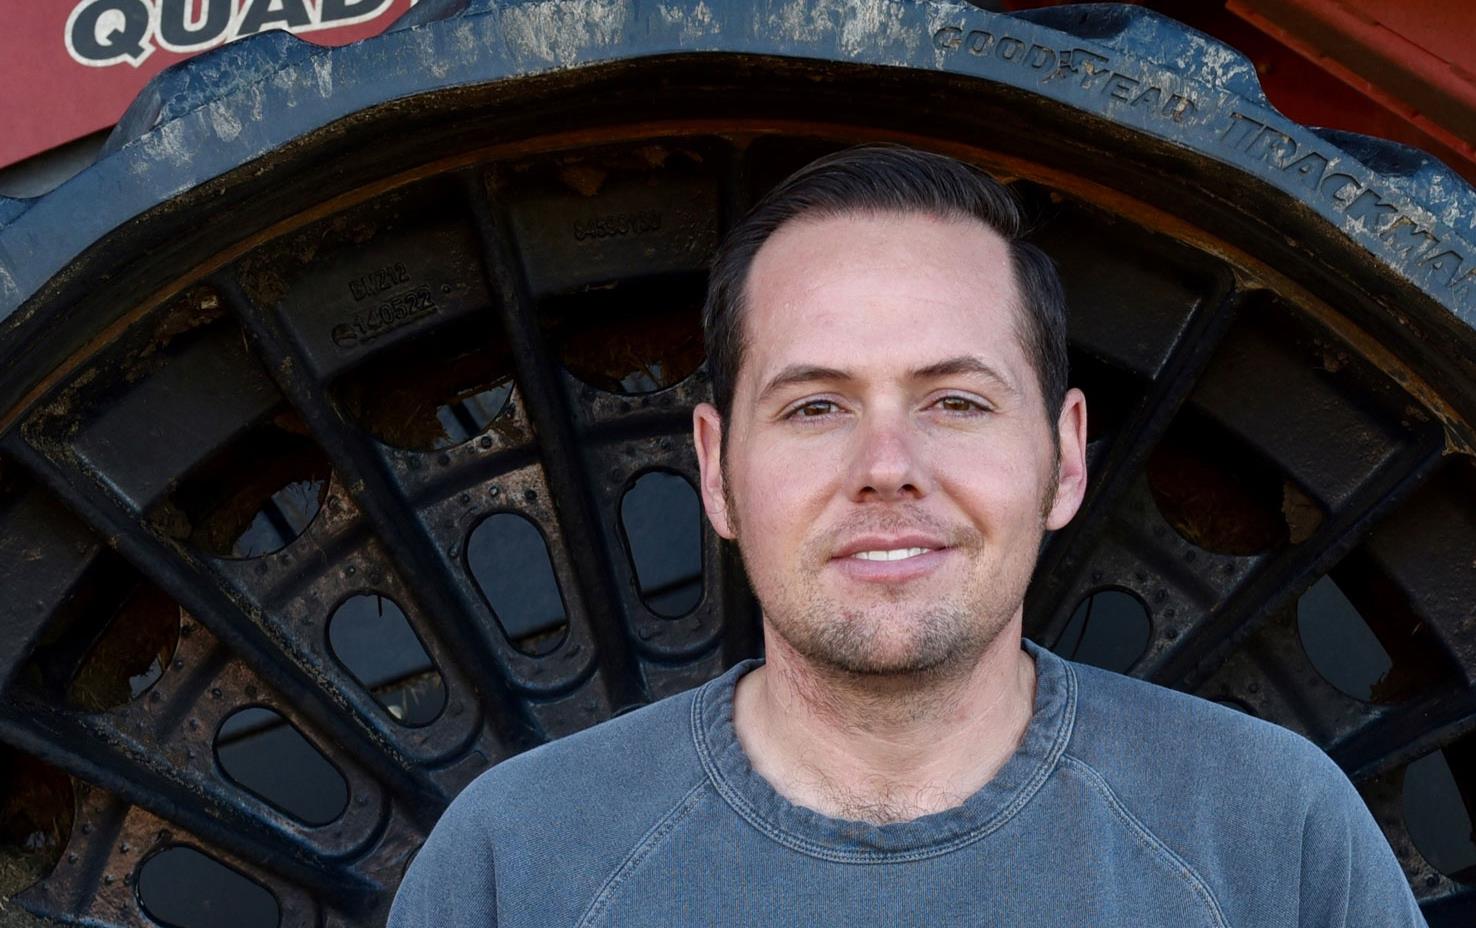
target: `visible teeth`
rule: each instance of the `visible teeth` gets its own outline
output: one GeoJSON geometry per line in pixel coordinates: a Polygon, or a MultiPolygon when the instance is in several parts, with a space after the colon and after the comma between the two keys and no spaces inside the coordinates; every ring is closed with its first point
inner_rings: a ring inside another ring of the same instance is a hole
{"type": "Polygon", "coordinates": [[[911,547],[896,549],[861,551],[856,553],[851,557],[865,560],[880,561],[893,561],[911,558],[925,553],[933,549],[921,547],[911,547]]]}

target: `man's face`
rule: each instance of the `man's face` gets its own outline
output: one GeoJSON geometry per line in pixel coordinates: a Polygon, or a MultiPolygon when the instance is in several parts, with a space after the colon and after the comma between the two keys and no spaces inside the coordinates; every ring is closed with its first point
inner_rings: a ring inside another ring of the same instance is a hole
{"type": "Polygon", "coordinates": [[[1046,414],[1037,377],[1019,339],[1018,300],[1007,245],[996,233],[973,221],[887,213],[800,220],[778,230],[755,256],[747,283],[746,350],[729,421],[721,422],[712,406],[700,406],[694,417],[705,507],[718,533],[737,542],[770,631],[816,665],[862,674],[907,674],[972,663],[1019,612],[1043,531],[1069,522],[1084,490],[1084,402],[1073,390],[1060,417],[1046,414]],[[726,467],[719,465],[723,429],[727,430],[726,467]],[[1052,430],[1062,438],[1058,456],[1052,430]]]}

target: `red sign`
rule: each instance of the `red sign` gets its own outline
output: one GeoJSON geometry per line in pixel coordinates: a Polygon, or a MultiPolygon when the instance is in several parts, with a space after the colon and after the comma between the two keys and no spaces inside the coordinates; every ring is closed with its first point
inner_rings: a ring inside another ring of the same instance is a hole
{"type": "Polygon", "coordinates": [[[209,49],[271,29],[285,29],[319,45],[340,45],[380,33],[417,0],[35,0],[7,8],[0,32],[0,85],[8,89],[0,101],[0,168],[114,124],[147,81],[164,68],[209,49]]]}

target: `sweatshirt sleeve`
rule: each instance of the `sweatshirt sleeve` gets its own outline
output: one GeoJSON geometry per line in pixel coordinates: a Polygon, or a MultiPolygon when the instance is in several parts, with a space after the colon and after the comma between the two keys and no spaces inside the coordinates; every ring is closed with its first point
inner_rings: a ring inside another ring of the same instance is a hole
{"type": "Polygon", "coordinates": [[[490,823],[485,804],[479,800],[475,782],[448,807],[407,870],[390,909],[386,928],[495,928],[497,923],[495,878],[490,823]]]}
{"type": "Polygon", "coordinates": [[[1405,875],[1388,842],[1359,794],[1340,769],[1327,759],[1321,786],[1308,811],[1304,827],[1299,928],[1427,928],[1405,875]]]}

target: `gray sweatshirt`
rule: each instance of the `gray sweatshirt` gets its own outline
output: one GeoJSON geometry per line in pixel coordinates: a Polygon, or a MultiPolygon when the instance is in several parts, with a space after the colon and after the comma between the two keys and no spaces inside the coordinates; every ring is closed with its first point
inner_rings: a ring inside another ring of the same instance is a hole
{"type": "Polygon", "coordinates": [[[1286,730],[1201,699],[1074,663],[1025,642],[1038,667],[1035,709],[1020,746],[990,782],[956,809],[882,826],[834,819],[788,802],[754,771],[735,736],[732,700],[737,679],[757,662],[746,662],[703,686],[505,761],[481,776],[451,805],[406,873],[388,921],[391,928],[647,926],[665,928],[873,926],[1081,926],[1085,928],[1343,928],[1400,928],[1425,924],[1390,848],[1354,788],[1320,749],[1286,730]]]}

